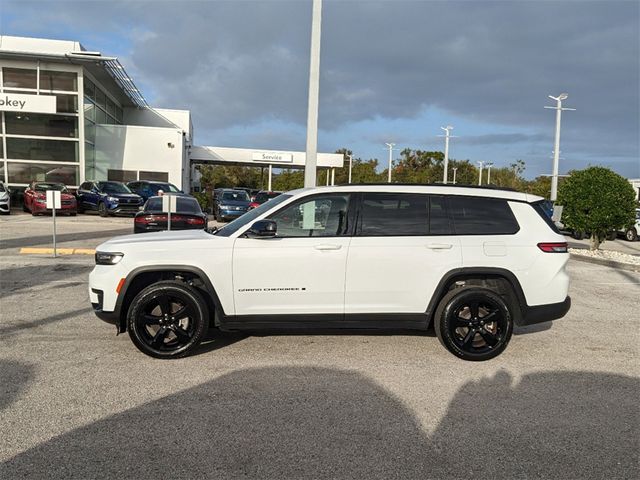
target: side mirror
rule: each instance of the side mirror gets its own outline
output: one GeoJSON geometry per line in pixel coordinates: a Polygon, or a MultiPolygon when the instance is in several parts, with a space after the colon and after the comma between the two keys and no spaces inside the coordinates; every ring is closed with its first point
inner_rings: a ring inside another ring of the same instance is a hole
{"type": "Polygon", "coordinates": [[[275,237],[277,232],[277,225],[275,221],[271,220],[259,220],[252,224],[251,228],[246,232],[247,238],[268,238],[275,237]]]}

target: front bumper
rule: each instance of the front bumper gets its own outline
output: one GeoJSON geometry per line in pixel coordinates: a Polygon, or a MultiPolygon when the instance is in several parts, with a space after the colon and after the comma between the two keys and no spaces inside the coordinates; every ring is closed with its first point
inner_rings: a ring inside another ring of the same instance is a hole
{"type": "Polygon", "coordinates": [[[8,200],[3,200],[5,201],[0,201],[0,211],[5,212],[9,212],[10,210],[10,205],[8,200]]]}
{"type": "Polygon", "coordinates": [[[559,319],[565,316],[571,307],[571,299],[568,295],[563,302],[552,304],[529,306],[524,309],[523,310],[521,325],[530,325],[554,320],[559,319]]]}
{"type": "Polygon", "coordinates": [[[220,210],[220,217],[225,218],[236,218],[241,216],[242,215],[248,211],[245,209],[243,210],[220,210]]]}
{"type": "MultiPolygon", "coordinates": [[[[74,203],[68,204],[63,203],[61,208],[55,208],[56,212],[65,213],[72,213],[77,212],[77,205],[74,201],[74,203]]],[[[35,213],[52,213],[52,209],[47,209],[46,204],[42,204],[34,202],[31,210],[35,213]]]]}
{"type": "Polygon", "coordinates": [[[104,312],[103,307],[104,292],[101,290],[91,288],[91,294],[92,299],[91,304],[93,308],[95,315],[102,320],[108,323],[116,325],[119,320],[119,316],[117,312],[104,312]]]}
{"type": "Polygon", "coordinates": [[[134,214],[138,212],[139,208],[143,204],[112,204],[107,206],[108,212],[111,214],[134,214]]]}

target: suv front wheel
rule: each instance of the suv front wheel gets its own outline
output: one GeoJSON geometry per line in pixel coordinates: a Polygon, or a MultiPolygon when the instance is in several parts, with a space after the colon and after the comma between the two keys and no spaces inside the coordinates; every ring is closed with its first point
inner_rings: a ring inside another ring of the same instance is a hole
{"type": "Polygon", "coordinates": [[[435,331],[440,342],[453,354],[462,359],[472,361],[481,361],[494,358],[505,350],[513,332],[513,317],[507,304],[498,294],[488,289],[476,287],[466,287],[450,291],[441,301],[436,312],[435,321],[435,331]]]}
{"type": "Polygon", "coordinates": [[[173,281],[162,281],[151,285],[142,290],[134,299],[131,304],[128,313],[127,324],[130,337],[136,347],[144,353],[153,357],[164,359],[185,357],[199,345],[207,331],[209,322],[207,305],[200,293],[195,289],[181,282],[173,281]]]}

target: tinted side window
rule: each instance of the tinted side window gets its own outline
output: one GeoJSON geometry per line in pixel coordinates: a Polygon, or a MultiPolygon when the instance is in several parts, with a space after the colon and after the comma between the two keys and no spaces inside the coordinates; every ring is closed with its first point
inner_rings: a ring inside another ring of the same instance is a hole
{"type": "Polygon", "coordinates": [[[430,198],[429,223],[430,231],[429,235],[452,235],[452,229],[447,207],[446,197],[442,196],[432,195],[430,198]]]}
{"type": "Polygon", "coordinates": [[[360,235],[365,236],[413,236],[428,235],[428,209],[429,199],[428,195],[412,194],[370,193],[363,193],[360,215],[360,235]]]}
{"type": "Polygon", "coordinates": [[[347,232],[348,224],[347,216],[350,194],[326,194],[304,199],[286,207],[269,217],[277,223],[277,237],[330,237],[343,235],[347,232]]]}
{"type": "Polygon", "coordinates": [[[508,204],[507,200],[499,199],[476,197],[449,196],[449,206],[453,217],[455,234],[460,235],[474,235],[483,234],[488,235],[507,234],[511,234],[515,233],[519,230],[519,226],[508,204]]]}

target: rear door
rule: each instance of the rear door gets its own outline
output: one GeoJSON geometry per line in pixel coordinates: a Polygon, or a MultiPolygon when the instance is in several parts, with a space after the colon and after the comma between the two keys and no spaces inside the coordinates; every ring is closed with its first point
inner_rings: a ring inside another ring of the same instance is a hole
{"type": "Polygon", "coordinates": [[[364,192],[362,198],[355,235],[350,245],[346,271],[345,314],[374,313],[407,313],[424,314],[440,279],[447,272],[462,265],[460,240],[453,235],[444,196],[410,193],[390,193],[364,192]]]}

